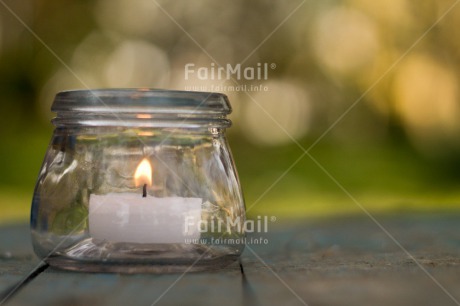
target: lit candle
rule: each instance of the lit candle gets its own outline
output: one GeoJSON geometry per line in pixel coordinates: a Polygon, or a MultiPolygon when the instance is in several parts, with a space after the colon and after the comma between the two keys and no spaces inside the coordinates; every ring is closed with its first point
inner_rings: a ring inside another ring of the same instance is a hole
{"type": "Polygon", "coordinates": [[[91,194],[89,201],[89,233],[92,238],[110,242],[141,243],[184,243],[189,239],[195,239],[200,237],[198,226],[193,226],[193,223],[198,224],[201,219],[201,210],[202,198],[167,197],[161,198],[148,196],[146,191],[148,187],[152,185],[152,169],[148,160],[144,159],[137,168],[134,177],[136,187],[142,186],[143,192],[135,193],[111,193],[104,195],[91,194]]]}

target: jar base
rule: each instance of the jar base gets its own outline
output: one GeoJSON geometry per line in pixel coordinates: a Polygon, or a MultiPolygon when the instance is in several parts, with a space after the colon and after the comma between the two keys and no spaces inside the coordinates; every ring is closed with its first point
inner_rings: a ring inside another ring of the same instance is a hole
{"type": "Polygon", "coordinates": [[[76,271],[95,272],[134,273],[169,273],[192,272],[219,269],[237,261],[243,249],[242,245],[227,246],[223,245],[177,244],[149,244],[127,243],[113,243],[87,238],[52,253],[40,248],[41,244],[35,244],[35,250],[38,256],[44,259],[50,266],[60,269],[76,271]]]}
{"type": "Polygon", "coordinates": [[[152,273],[183,273],[209,271],[221,269],[233,263],[238,260],[239,256],[235,255],[228,255],[213,259],[194,260],[196,262],[171,263],[161,262],[147,262],[143,263],[125,262],[116,262],[84,261],[62,256],[53,256],[49,257],[44,261],[52,267],[63,270],[82,272],[105,273],[124,273],[129,274],[152,273]]]}

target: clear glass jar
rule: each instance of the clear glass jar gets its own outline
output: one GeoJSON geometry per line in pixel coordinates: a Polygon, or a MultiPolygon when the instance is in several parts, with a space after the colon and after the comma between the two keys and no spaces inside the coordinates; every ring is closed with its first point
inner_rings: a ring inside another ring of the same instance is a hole
{"type": "Polygon", "coordinates": [[[232,124],[226,117],[232,110],[226,95],[214,93],[134,89],[102,89],[59,92],[51,109],[58,114],[52,121],[56,127],[37,181],[31,211],[31,225],[33,245],[37,255],[53,266],[70,270],[131,273],[144,272],[172,272],[200,270],[224,266],[236,260],[243,250],[245,213],[244,202],[236,170],[225,136],[225,130],[232,124]]]}

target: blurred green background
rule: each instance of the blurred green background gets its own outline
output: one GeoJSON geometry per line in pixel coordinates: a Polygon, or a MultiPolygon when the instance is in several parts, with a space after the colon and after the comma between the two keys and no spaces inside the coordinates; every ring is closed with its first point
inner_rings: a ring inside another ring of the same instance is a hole
{"type": "MultiPolygon", "coordinates": [[[[269,64],[268,80],[240,80],[239,85],[265,86],[266,91],[235,91],[228,87],[221,91],[229,95],[234,109],[229,139],[238,168],[250,215],[273,214],[282,217],[326,216],[347,213],[361,213],[357,204],[307,155],[303,155],[299,145],[304,147],[356,201],[371,212],[459,210],[460,206],[460,136],[459,70],[460,66],[460,5],[453,6],[454,0],[408,0],[242,1],[199,0],[195,1],[114,0],[80,1],[11,0],[0,3],[0,172],[0,223],[27,220],[35,181],[52,131],[50,106],[56,92],[70,89],[120,87],[141,87],[212,90],[212,86],[222,85],[222,80],[200,79],[196,74],[186,79],[184,66],[193,63],[196,68],[241,63],[243,67],[257,67],[258,62],[269,64]],[[355,106],[341,119],[342,114],[356,101],[355,106]]],[[[231,81],[225,81],[224,86],[237,86],[231,81]]]]}

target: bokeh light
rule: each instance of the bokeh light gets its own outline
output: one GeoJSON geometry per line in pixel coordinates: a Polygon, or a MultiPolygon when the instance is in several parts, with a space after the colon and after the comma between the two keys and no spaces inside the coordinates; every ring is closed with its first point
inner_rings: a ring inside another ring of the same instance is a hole
{"type": "MultiPolygon", "coordinates": [[[[140,0],[135,3],[121,0],[99,0],[95,6],[94,13],[97,21],[102,30],[117,32],[129,36],[147,36],[154,31],[158,31],[160,27],[157,21],[159,13],[158,8],[152,1],[146,0],[140,0]]],[[[164,26],[161,26],[162,30],[165,30],[164,26]]]]}
{"type": "Polygon", "coordinates": [[[458,78],[452,71],[428,55],[414,54],[407,59],[399,66],[394,82],[395,107],[398,114],[401,118],[411,138],[417,146],[425,151],[435,152],[439,150],[441,143],[448,141],[455,141],[460,130],[460,109],[458,91],[458,78]]]}
{"type": "Polygon", "coordinates": [[[169,84],[169,61],[165,52],[151,43],[143,41],[123,41],[108,58],[105,71],[105,78],[107,81],[107,87],[120,87],[124,88],[137,87],[167,88],[169,84]]]}
{"type": "Polygon", "coordinates": [[[386,27],[391,27],[396,29],[407,26],[412,23],[413,18],[411,12],[409,2],[408,0],[396,0],[378,1],[356,0],[349,1],[351,5],[375,18],[379,22],[386,27]]]}
{"type": "Polygon", "coordinates": [[[246,96],[244,108],[242,112],[243,118],[243,125],[245,133],[252,141],[263,144],[270,145],[278,145],[292,142],[291,136],[296,139],[304,136],[308,130],[310,121],[311,111],[310,101],[307,92],[301,87],[292,82],[280,80],[270,81],[266,84],[268,91],[264,91],[249,93],[251,97],[246,96]]]}
{"type": "MultiPolygon", "coordinates": [[[[389,201],[386,196],[419,205],[425,198],[421,190],[439,195],[434,202],[459,203],[460,127],[459,81],[460,43],[458,36],[460,7],[455,7],[444,16],[452,0],[401,0],[289,1],[285,2],[253,1],[222,2],[211,0],[184,1],[140,0],[133,2],[120,0],[66,1],[23,0],[5,2],[40,39],[35,38],[8,10],[0,8],[0,113],[5,115],[0,122],[0,203],[21,203],[8,206],[12,216],[18,216],[17,207],[28,213],[29,203],[23,199],[30,197],[42,157],[29,154],[41,148],[44,153],[52,127],[49,121],[53,116],[50,107],[56,93],[63,90],[116,87],[148,87],[198,91],[218,91],[228,95],[234,110],[230,117],[234,124],[228,133],[247,198],[255,200],[298,158],[299,148],[292,139],[306,148],[314,143],[311,153],[353,194],[373,194],[368,203],[389,201]],[[196,73],[185,79],[185,65],[194,64],[196,69],[241,64],[243,68],[263,63],[276,64],[264,80],[199,79],[196,73]],[[268,90],[247,90],[235,87],[260,85],[268,90]]],[[[286,211],[304,210],[314,214],[323,203],[334,213],[339,208],[324,198],[324,193],[340,199],[337,189],[311,161],[302,160],[261,201],[266,209],[280,207],[274,199],[283,199],[287,194],[286,211]],[[318,199],[316,208],[309,205],[311,197],[318,199]],[[308,181],[308,196],[302,189],[308,181]]],[[[393,203],[388,207],[401,207],[393,203]]]]}
{"type": "Polygon", "coordinates": [[[327,10],[320,14],[311,34],[311,44],[314,49],[316,57],[325,68],[332,74],[346,75],[359,72],[364,67],[372,63],[379,48],[379,41],[377,28],[373,21],[365,15],[356,10],[338,7],[327,10]]]}

